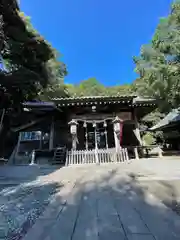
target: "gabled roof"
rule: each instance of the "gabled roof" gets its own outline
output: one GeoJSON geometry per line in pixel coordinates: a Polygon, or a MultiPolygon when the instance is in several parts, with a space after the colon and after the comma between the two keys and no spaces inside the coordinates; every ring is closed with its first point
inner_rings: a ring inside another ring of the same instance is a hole
{"type": "Polygon", "coordinates": [[[138,96],[134,95],[119,95],[111,96],[105,95],[103,96],[84,96],[72,97],[68,97],[62,98],[64,97],[57,98],[53,98],[50,100],[57,101],[68,101],[72,100],[76,101],[80,100],[84,101],[82,100],[94,100],[92,99],[98,100],[100,99],[104,100],[109,99],[132,99],[138,96]]]}
{"type": "Polygon", "coordinates": [[[128,106],[145,106],[156,105],[157,103],[155,99],[142,98],[135,95],[118,95],[114,96],[87,96],[79,97],[61,98],[56,98],[50,99],[53,101],[59,105],[57,106],[65,106],[82,105],[87,104],[85,105],[91,104],[95,105],[98,104],[112,104],[125,103],[130,105],[128,106]]]}
{"type": "Polygon", "coordinates": [[[133,103],[145,103],[152,102],[156,102],[156,99],[149,98],[145,97],[144,98],[139,96],[135,96],[134,100],[133,98],[133,103]]]}
{"type": "Polygon", "coordinates": [[[54,102],[50,102],[36,101],[31,101],[23,103],[23,107],[27,109],[33,110],[37,110],[35,109],[42,111],[52,111],[56,109],[59,110],[54,102]]]}
{"type": "Polygon", "coordinates": [[[31,101],[23,103],[24,106],[35,107],[40,107],[38,106],[43,107],[55,107],[55,103],[54,102],[50,102],[38,101],[31,101]]]}
{"type": "Polygon", "coordinates": [[[155,125],[148,130],[155,131],[161,130],[167,126],[172,123],[174,123],[178,121],[180,121],[180,113],[179,109],[174,109],[169,113],[161,120],[155,125]]]}
{"type": "Polygon", "coordinates": [[[180,109],[178,109],[179,113],[172,121],[172,122],[176,122],[180,121],[180,109]]]}

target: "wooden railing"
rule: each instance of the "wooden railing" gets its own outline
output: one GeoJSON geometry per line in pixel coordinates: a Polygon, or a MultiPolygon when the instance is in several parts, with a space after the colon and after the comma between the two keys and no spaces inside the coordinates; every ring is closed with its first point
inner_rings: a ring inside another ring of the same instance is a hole
{"type": "Polygon", "coordinates": [[[113,163],[117,163],[122,162],[130,160],[129,159],[128,153],[126,148],[120,149],[117,152],[116,149],[112,148],[113,149],[103,149],[85,150],[72,150],[67,152],[66,159],[66,167],[67,165],[82,164],[94,164],[113,163]]]}

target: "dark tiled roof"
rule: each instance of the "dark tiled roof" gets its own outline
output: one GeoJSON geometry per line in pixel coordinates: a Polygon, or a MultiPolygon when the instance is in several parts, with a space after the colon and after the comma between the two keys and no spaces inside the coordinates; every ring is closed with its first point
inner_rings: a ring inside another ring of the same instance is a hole
{"type": "Polygon", "coordinates": [[[23,103],[24,110],[25,109],[27,109],[29,111],[34,110],[47,111],[51,111],[55,110],[55,109],[59,111],[59,110],[54,102],[50,102],[36,101],[29,102],[31,101],[23,103]]]}
{"type": "Polygon", "coordinates": [[[26,102],[22,105],[26,108],[44,110],[57,109],[55,108],[60,107],[80,105],[98,105],[96,104],[103,105],[121,104],[125,104],[131,107],[143,107],[156,106],[157,102],[153,99],[143,98],[132,95],[125,95],[121,96],[87,96],[83,97],[59,98],[55,98],[48,102],[38,101],[32,101],[26,102]]]}
{"type": "Polygon", "coordinates": [[[79,97],[61,98],[54,98],[51,100],[58,104],[58,106],[65,106],[80,105],[103,104],[110,104],[125,103],[130,105],[128,106],[145,106],[156,105],[157,101],[156,103],[155,99],[151,99],[138,97],[135,95],[124,95],[118,96],[87,96],[79,97]]]}
{"type": "Polygon", "coordinates": [[[53,101],[68,101],[73,100],[71,101],[88,100],[99,100],[103,99],[101,100],[110,99],[133,99],[133,98],[138,96],[135,95],[119,95],[114,96],[84,96],[76,97],[60,98],[52,98],[53,101]]]}
{"type": "Polygon", "coordinates": [[[172,110],[170,113],[169,113],[161,120],[155,125],[154,126],[150,128],[150,130],[155,131],[161,130],[162,129],[169,125],[169,124],[174,123],[178,121],[180,121],[180,111],[177,109],[172,110]]]}
{"type": "Polygon", "coordinates": [[[40,106],[45,107],[55,107],[56,106],[54,102],[50,102],[36,101],[31,101],[23,103],[24,106],[33,107],[42,107],[40,106]]]}

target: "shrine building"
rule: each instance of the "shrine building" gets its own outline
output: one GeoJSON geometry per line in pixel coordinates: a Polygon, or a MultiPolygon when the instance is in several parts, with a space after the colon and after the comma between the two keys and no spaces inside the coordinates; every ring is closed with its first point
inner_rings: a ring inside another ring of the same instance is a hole
{"type": "Polygon", "coordinates": [[[32,153],[36,152],[36,162],[41,162],[44,158],[50,163],[65,163],[67,158],[67,153],[70,155],[73,151],[79,153],[87,154],[89,152],[93,153],[93,151],[100,152],[117,152],[123,149],[127,149],[124,153],[129,159],[133,154],[133,148],[137,146],[141,146],[142,142],[139,127],[139,123],[143,117],[153,111],[157,106],[157,102],[153,99],[142,98],[134,95],[128,96],[101,96],[66,98],[55,98],[48,102],[38,102],[36,101],[24,103],[24,111],[19,119],[18,124],[14,124],[12,131],[19,134],[18,140],[10,159],[14,163],[23,163],[32,161],[32,153]]]}

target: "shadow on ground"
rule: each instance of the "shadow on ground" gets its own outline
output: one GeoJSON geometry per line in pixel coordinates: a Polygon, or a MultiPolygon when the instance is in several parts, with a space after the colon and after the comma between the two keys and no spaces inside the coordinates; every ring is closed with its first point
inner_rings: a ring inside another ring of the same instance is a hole
{"type": "Polygon", "coordinates": [[[9,239],[20,239],[18,236],[24,235],[38,217],[44,210],[48,204],[51,198],[63,185],[59,183],[45,183],[39,178],[49,176],[54,173],[62,167],[58,165],[53,166],[47,165],[41,166],[37,165],[27,166],[9,166],[5,165],[0,167],[0,239],[6,239],[7,235],[9,239]]]}
{"type": "Polygon", "coordinates": [[[56,171],[62,167],[61,165],[33,165],[17,166],[13,166],[3,165],[5,166],[0,166],[0,184],[4,182],[4,183],[8,184],[14,183],[14,184],[23,182],[27,181],[31,181],[35,180],[39,177],[48,175],[56,171]]]}
{"type": "Polygon", "coordinates": [[[63,185],[56,183],[45,183],[43,184],[39,182],[32,182],[30,183],[24,183],[17,186],[11,186],[1,189],[0,194],[0,224],[1,228],[0,235],[0,239],[9,239],[18,240],[22,238],[32,226],[38,218],[43,212],[46,208],[53,197],[53,195],[60,191],[63,185]]]}
{"type": "Polygon", "coordinates": [[[33,239],[55,240],[60,239],[82,240],[87,239],[100,240],[133,239],[139,239],[148,240],[152,239],[161,240],[167,240],[179,239],[180,233],[180,218],[172,211],[155,198],[148,193],[147,188],[143,186],[139,183],[135,174],[129,174],[125,177],[120,177],[115,169],[107,173],[102,175],[98,171],[91,174],[84,173],[84,177],[76,183],[73,189],[66,196],[64,193],[63,188],[60,188],[60,192],[55,196],[48,213],[41,215],[24,239],[26,240],[33,239]]]}
{"type": "Polygon", "coordinates": [[[143,189],[150,192],[153,194],[168,207],[170,208],[179,215],[180,215],[180,178],[179,180],[175,179],[177,180],[161,180],[157,181],[153,180],[149,181],[141,181],[141,187],[145,188],[143,189]]]}

